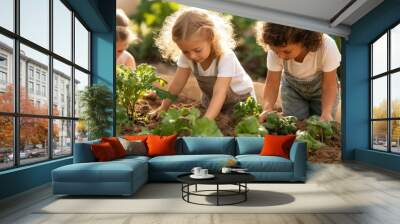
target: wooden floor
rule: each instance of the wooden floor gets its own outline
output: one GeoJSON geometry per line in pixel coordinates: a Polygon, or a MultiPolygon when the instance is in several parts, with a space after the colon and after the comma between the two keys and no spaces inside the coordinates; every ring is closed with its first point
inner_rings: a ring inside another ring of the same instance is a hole
{"type": "Polygon", "coordinates": [[[390,172],[356,163],[344,163],[346,164],[326,165],[313,164],[309,166],[308,182],[319,184],[349,202],[362,202],[368,205],[363,208],[361,213],[353,214],[149,214],[37,214],[32,212],[37,208],[54,200],[49,185],[43,186],[22,194],[0,201],[0,223],[10,224],[15,223],[40,224],[61,223],[77,223],[92,224],[96,223],[113,224],[159,224],[218,224],[222,223],[235,224],[244,223],[242,224],[265,223],[271,224],[280,223],[302,223],[306,224],[321,223],[359,223],[400,224],[400,174],[390,172]]]}

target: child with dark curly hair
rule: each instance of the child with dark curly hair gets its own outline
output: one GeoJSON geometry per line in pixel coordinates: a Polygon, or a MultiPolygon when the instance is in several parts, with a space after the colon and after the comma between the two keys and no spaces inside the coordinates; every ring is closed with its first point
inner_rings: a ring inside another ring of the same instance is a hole
{"type": "Polygon", "coordinates": [[[285,116],[295,116],[299,119],[302,120],[312,115],[318,115],[322,120],[326,121],[333,120],[335,115],[338,102],[338,90],[337,69],[340,65],[341,55],[334,40],[326,34],[301,29],[270,23],[259,23],[257,29],[258,43],[268,52],[267,59],[267,66],[268,70],[264,90],[264,95],[263,112],[260,116],[260,121],[265,121],[266,114],[272,111],[278,95],[279,87],[281,89],[282,109],[285,116]]]}

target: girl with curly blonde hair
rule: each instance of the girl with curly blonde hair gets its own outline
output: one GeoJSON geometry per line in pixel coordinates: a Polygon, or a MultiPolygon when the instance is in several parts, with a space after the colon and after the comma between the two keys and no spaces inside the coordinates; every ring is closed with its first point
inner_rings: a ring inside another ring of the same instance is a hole
{"type": "MultiPolygon", "coordinates": [[[[178,67],[174,78],[168,90],[172,95],[179,95],[186,83],[191,73],[194,75],[202,92],[202,98],[201,105],[207,109],[204,116],[209,119],[215,119],[221,111],[229,113],[237,102],[245,100],[249,96],[255,97],[255,93],[253,83],[250,77],[241,65],[233,51],[235,44],[233,37],[233,30],[230,22],[218,14],[208,11],[195,8],[183,8],[167,18],[161,30],[159,35],[156,39],[156,43],[164,59],[176,61],[178,67]]],[[[167,110],[171,104],[171,100],[163,100],[162,105],[150,114],[155,115],[159,114],[159,112],[167,110]]]]}
{"type": "Polygon", "coordinates": [[[267,57],[267,67],[268,69],[264,91],[264,95],[263,112],[260,116],[260,121],[264,121],[267,113],[272,111],[278,95],[279,87],[281,91],[282,107],[284,115],[296,116],[298,119],[302,120],[312,115],[319,115],[321,120],[333,120],[335,115],[339,97],[338,92],[337,69],[340,65],[341,55],[334,40],[326,34],[270,23],[263,23],[259,22],[257,28],[257,38],[260,45],[268,52],[267,57]]]}

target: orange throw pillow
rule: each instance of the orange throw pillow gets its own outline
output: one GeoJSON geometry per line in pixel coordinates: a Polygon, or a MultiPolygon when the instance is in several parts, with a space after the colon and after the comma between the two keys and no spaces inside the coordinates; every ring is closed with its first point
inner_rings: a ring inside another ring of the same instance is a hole
{"type": "Polygon", "coordinates": [[[91,145],[91,149],[96,159],[96,160],[101,162],[103,161],[107,161],[112,160],[117,158],[117,155],[116,157],[115,152],[111,144],[107,142],[103,142],[98,144],[93,144],[91,145]]]}
{"type": "Polygon", "coordinates": [[[290,151],[290,149],[292,145],[296,138],[296,135],[265,135],[264,138],[264,142],[263,147],[260,153],[260,155],[265,156],[278,156],[283,157],[289,159],[290,151]]]}
{"type": "Polygon", "coordinates": [[[114,137],[103,137],[101,140],[101,142],[106,142],[110,143],[110,144],[114,150],[115,154],[117,158],[125,157],[126,156],[126,152],[119,140],[118,138],[114,137]]]}
{"type": "Polygon", "coordinates": [[[122,137],[125,139],[131,141],[135,141],[139,140],[145,143],[147,138],[148,138],[148,135],[126,135],[122,137]]]}
{"type": "Polygon", "coordinates": [[[169,136],[149,135],[146,140],[148,148],[148,156],[155,157],[153,156],[170,155],[175,155],[176,153],[176,142],[177,136],[175,135],[169,136]]]}

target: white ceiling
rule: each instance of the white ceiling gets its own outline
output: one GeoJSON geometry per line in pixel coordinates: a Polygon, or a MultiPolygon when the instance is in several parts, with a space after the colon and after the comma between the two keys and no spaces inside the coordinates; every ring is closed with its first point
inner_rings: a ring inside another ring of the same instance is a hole
{"type": "Polygon", "coordinates": [[[350,27],[359,19],[384,1],[382,0],[175,0],[175,1],[186,5],[228,13],[253,19],[265,21],[317,31],[340,36],[347,37],[351,31],[350,27]]]}

